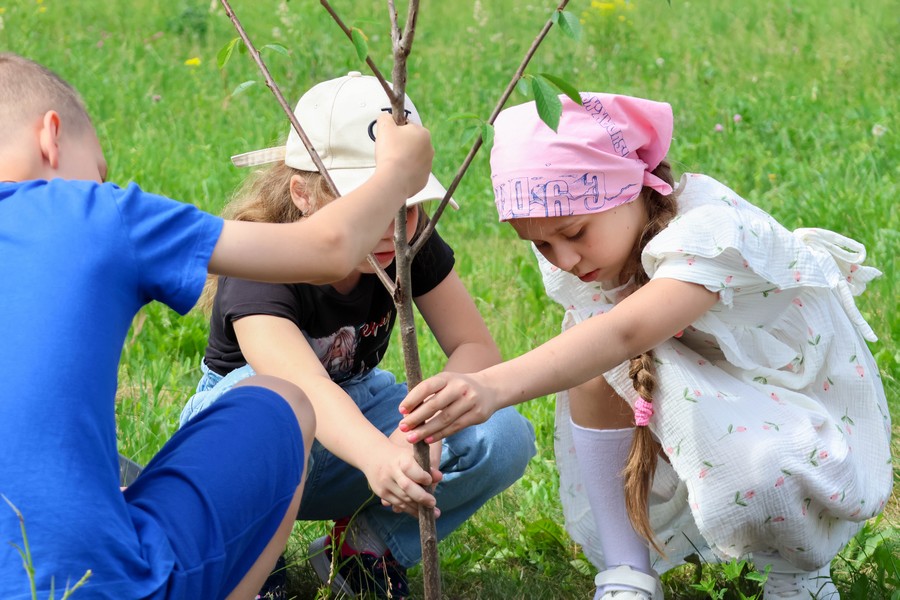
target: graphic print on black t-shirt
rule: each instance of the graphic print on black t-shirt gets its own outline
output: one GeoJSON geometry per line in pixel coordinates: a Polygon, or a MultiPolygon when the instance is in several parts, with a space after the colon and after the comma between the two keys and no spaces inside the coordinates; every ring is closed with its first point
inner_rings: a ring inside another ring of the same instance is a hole
{"type": "Polygon", "coordinates": [[[345,326],[332,335],[321,338],[312,338],[305,334],[307,341],[332,379],[338,381],[342,380],[352,374],[355,354],[357,350],[358,342],[357,333],[352,326],[345,326]]]}

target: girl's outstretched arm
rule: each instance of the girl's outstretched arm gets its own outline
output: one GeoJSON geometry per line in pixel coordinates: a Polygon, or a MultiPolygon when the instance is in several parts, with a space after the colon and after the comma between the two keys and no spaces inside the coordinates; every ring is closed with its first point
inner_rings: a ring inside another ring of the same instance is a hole
{"type": "Polygon", "coordinates": [[[431,169],[433,151],[428,130],[412,123],[398,127],[387,113],[379,117],[376,145],[376,171],[363,185],[319,210],[312,217],[294,223],[282,224],[226,221],[209,263],[209,272],[268,282],[307,282],[317,284],[329,283],[345,277],[374,247],[405,201],[424,187],[431,169]]]}
{"type": "Polygon", "coordinates": [[[662,278],[649,282],[613,308],[610,312],[592,317],[521,356],[469,375],[444,372],[426,380],[413,389],[399,407],[405,416],[399,425],[407,431],[409,441],[425,440],[429,442],[446,437],[470,425],[483,422],[501,408],[577,386],[607,371],[624,361],[655,347],[695,321],[716,303],[718,295],[697,284],[662,278]]]}

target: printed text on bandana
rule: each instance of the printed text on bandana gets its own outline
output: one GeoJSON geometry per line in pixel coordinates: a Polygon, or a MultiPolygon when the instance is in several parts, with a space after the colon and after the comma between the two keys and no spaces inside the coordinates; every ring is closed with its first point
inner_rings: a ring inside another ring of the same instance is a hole
{"type": "Polygon", "coordinates": [[[630,199],[637,195],[641,188],[641,184],[629,184],[620,189],[606,190],[605,174],[584,173],[579,175],[558,175],[551,179],[544,177],[523,177],[510,179],[495,186],[494,190],[498,203],[498,211],[502,220],[532,217],[551,217],[568,216],[603,211],[608,203],[620,204],[623,196],[630,199]]]}

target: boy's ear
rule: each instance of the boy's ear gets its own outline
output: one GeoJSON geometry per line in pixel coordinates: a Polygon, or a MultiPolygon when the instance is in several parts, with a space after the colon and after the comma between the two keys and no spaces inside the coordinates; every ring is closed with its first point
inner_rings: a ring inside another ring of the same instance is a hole
{"type": "Polygon", "coordinates": [[[293,203],[300,211],[305,216],[310,215],[311,204],[306,192],[306,183],[304,179],[301,175],[296,174],[291,177],[290,184],[290,192],[293,203]]]}
{"type": "Polygon", "coordinates": [[[60,127],[60,119],[59,115],[56,111],[50,110],[45,113],[42,119],[39,134],[39,143],[42,155],[51,168],[56,169],[59,167],[59,161],[60,147],[59,143],[60,127]]]}

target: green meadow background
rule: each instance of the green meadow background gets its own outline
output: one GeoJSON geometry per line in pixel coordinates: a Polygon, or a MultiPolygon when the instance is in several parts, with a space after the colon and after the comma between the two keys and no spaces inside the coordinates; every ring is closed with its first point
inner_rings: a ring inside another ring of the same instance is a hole
{"type": "MultiPolygon", "coordinates": [[[[553,29],[526,72],[555,74],[582,90],[617,92],[668,101],[675,111],[675,138],[669,156],[678,172],[708,172],[766,210],[790,228],[815,226],[836,230],[867,245],[870,263],[885,272],[857,302],[881,340],[871,345],[881,369],[895,424],[900,416],[900,366],[897,259],[900,242],[898,139],[898,68],[899,12],[893,0],[795,1],[645,0],[602,2],[573,0],[567,9],[581,19],[584,37],[576,42],[553,29]]],[[[130,182],[218,213],[245,174],[230,165],[230,155],[278,143],[287,134],[287,121],[248,55],[236,52],[222,71],[216,55],[237,33],[216,1],[0,0],[0,48],[29,56],[54,69],[81,91],[93,116],[110,166],[109,178],[123,185],[130,182]],[[235,96],[231,92],[251,79],[257,81],[235,96]]],[[[593,570],[563,528],[553,456],[553,400],[546,397],[519,407],[535,424],[540,449],[523,479],[489,504],[440,546],[445,598],[592,598],[593,570]]],[[[433,171],[449,184],[472,142],[462,143],[472,121],[449,118],[465,112],[488,117],[520,60],[556,4],[545,0],[425,0],[422,7],[409,68],[408,92],[431,131],[437,152],[433,171]]],[[[516,356],[558,332],[563,310],[546,299],[531,251],[495,219],[485,151],[481,151],[455,195],[463,209],[443,216],[439,229],[456,250],[457,266],[506,357],[516,356]]],[[[206,337],[206,316],[196,311],[183,318],[160,306],[148,306],[138,315],[123,353],[117,409],[122,453],[145,463],[174,431],[181,406],[193,390],[206,337]]],[[[233,0],[233,7],[256,45],[280,44],[288,53],[266,50],[263,55],[290,104],[314,83],[366,67],[317,1],[233,0]]],[[[871,523],[832,565],[837,585],[845,598],[899,598],[900,508],[895,495],[883,518],[871,523]]],[[[664,576],[668,598],[751,597],[759,588],[729,568],[689,564],[664,576]],[[692,586],[712,582],[720,592],[706,593],[692,586]]],[[[333,6],[348,23],[364,31],[377,64],[390,73],[388,12],[384,2],[333,0],[333,6]]],[[[305,562],[306,545],[328,528],[326,523],[298,523],[288,551],[291,594],[299,598],[329,597],[305,562]]],[[[425,375],[441,370],[443,354],[423,326],[419,331],[425,375]]],[[[399,344],[395,344],[384,366],[402,372],[399,344]]],[[[420,572],[412,570],[413,592],[421,596],[420,572]]],[[[516,92],[510,104],[527,100],[516,92]]]]}

